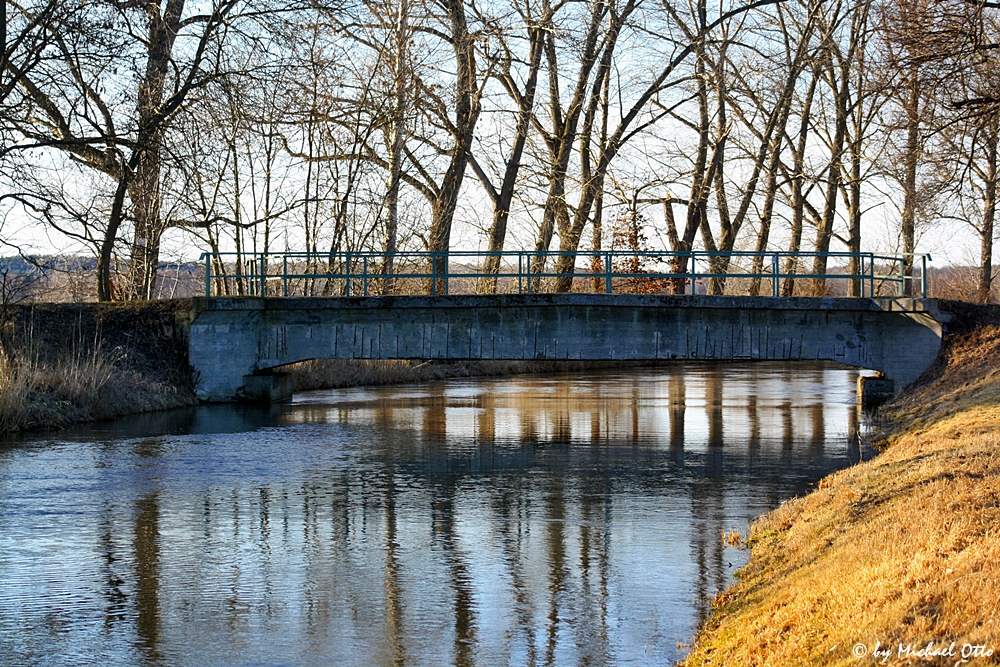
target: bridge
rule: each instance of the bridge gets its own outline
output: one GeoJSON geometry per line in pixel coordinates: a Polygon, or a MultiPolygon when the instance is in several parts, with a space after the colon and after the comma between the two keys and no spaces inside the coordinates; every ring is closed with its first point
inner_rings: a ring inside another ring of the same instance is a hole
{"type": "Polygon", "coordinates": [[[689,253],[680,272],[677,253],[601,253],[598,261],[573,274],[541,269],[537,253],[484,253],[475,264],[464,256],[456,271],[456,254],[440,257],[430,253],[399,254],[393,271],[386,271],[383,255],[323,256],[323,271],[298,263],[304,255],[256,256],[245,266],[227,265],[217,254],[206,259],[206,297],[197,299],[189,331],[189,360],[198,375],[197,393],[209,400],[231,400],[241,394],[274,394],[280,366],[309,359],[533,360],[827,360],[882,372],[900,388],[914,381],[933,361],[941,345],[943,317],[934,299],[926,299],[926,257],[917,276],[897,269],[906,259],[829,252],[834,261],[846,259],[855,270],[838,267],[823,273],[790,273],[785,253],[731,253],[723,272],[718,257],[689,253]],[[860,296],[780,296],[787,279],[840,281],[860,296]],[[771,293],[767,296],[704,294],[720,284],[771,293]],[[422,287],[426,294],[399,294],[408,282],[422,287]],[[561,279],[570,291],[546,292],[561,279]],[[391,296],[374,296],[386,290],[388,279],[393,281],[391,296]],[[699,274],[694,264],[700,259],[706,270],[699,274]]]}

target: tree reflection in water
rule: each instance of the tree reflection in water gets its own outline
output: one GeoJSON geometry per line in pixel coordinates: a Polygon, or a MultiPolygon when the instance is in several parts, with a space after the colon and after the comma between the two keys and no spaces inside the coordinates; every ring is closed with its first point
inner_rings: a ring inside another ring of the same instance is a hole
{"type": "Polygon", "coordinates": [[[721,531],[746,527],[748,520],[848,462],[847,428],[858,422],[853,407],[854,370],[769,364],[731,368],[689,364],[651,370],[445,382],[428,385],[315,393],[298,397],[294,404],[261,412],[189,411],[163,434],[87,436],[48,449],[47,507],[83,507],[74,518],[55,512],[52,527],[71,535],[72,553],[51,546],[37,526],[32,493],[41,493],[30,442],[0,459],[0,515],[8,527],[0,537],[0,602],[0,649],[22,658],[47,645],[64,665],[83,655],[106,655],[108,664],[201,664],[486,665],[669,664],[746,555],[722,544],[721,531]],[[38,619],[53,617],[53,610],[79,618],[56,643],[38,619]],[[65,581],[59,587],[42,577],[48,559],[64,558],[65,581]],[[28,543],[41,558],[13,548],[28,543]]]}

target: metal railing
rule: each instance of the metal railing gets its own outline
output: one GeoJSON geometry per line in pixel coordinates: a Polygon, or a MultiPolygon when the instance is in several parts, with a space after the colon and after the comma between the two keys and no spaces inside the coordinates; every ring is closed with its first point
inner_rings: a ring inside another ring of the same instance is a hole
{"type": "Polygon", "coordinates": [[[897,255],[841,252],[787,252],[629,251],[595,251],[415,252],[257,253],[203,253],[206,296],[366,296],[381,294],[549,293],[559,291],[619,293],[740,294],[779,296],[790,291],[795,295],[827,296],[840,294],[868,298],[914,296],[927,297],[927,254],[897,255]],[[826,270],[818,273],[809,268],[819,258],[825,258],[826,270]],[[912,258],[912,270],[907,274],[907,257],[912,258]]]}

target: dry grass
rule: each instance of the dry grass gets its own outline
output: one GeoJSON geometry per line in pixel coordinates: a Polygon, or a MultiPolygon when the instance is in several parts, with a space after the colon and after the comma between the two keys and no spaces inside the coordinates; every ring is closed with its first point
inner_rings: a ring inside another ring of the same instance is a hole
{"type": "MultiPolygon", "coordinates": [[[[877,641],[884,645],[940,643],[983,644],[1000,651],[1000,498],[1000,408],[952,416],[924,432],[903,438],[878,459],[832,475],[812,495],[788,502],[756,523],[748,542],[754,556],[740,575],[740,582],[718,599],[718,613],[703,631],[686,665],[837,665],[858,664],[851,647],[860,642],[870,649],[877,641]]],[[[885,664],[903,664],[897,654],[885,664]]],[[[927,664],[955,664],[944,660],[927,664]]]]}
{"type": "Polygon", "coordinates": [[[120,304],[41,304],[9,307],[0,319],[0,433],[42,428],[56,428],[78,422],[111,418],[134,413],[189,405],[196,402],[184,338],[178,334],[177,324],[189,311],[191,303],[179,300],[120,304]]]}
{"type": "Polygon", "coordinates": [[[723,530],[721,536],[723,545],[731,547],[740,547],[744,542],[744,538],[741,531],[735,529],[727,531],[723,530]]]}
{"type": "Polygon", "coordinates": [[[890,445],[878,458],[825,478],[814,493],[788,502],[754,523],[747,544],[753,550],[750,562],[739,574],[739,582],[718,598],[716,612],[702,631],[684,665],[767,665],[958,664],[963,645],[985,645],[994,655],[973,659],[970,664],[1000,664],[1000,353],[1000,327],[988,323],[950,339],[934,375],[884,412],[890,445]],[[921,659],[900,654],[899,647],[925,648],[929,641],[946,650],[955,641],[955,655],[921,659]],[[877,641],[889,654],[875,658],[870,654],[877,641]],[[861,660],[851,652],[859,643],[870,653],[861,660]]]}
{"type": "Polygon", "coordinates": [[[577,361],[563,362],[541,361],[467,361],[452,362],[392,360],[326,360],[316,359],[289,365],[285,369],[293,375],[295,391],[367,385],[384,385],[431,381],[460,377],[479,377],[502,376],[530,373],[566,372],[608,368],[622,368],[636,366],[649,366],[649,362],[609,362],[601,361],[583,362],[577,361]]]}
{"type": "Polygon", "coordinates": [[[8,354],[0,348],[0,433],[9,431],[20,430],[21,424],[25,422],[24,413],[29,401],[32,383],[26,377],[27,373],[25,369],[18,368],[18,364],[12,362],[8,354]]]}
{"type": "Polygon", "coordinates": [[[188,403],[179,394],[177,388],[149,380],[140,373],[130,369],[124,360],[105,353],[98,347],[87,353],[68,351],[67,356],[47,361],[41,360],[39,355],[29,348],[9,351],[0,346],[0,434],[40,428],[56,428],[79,422],[111,418],[138,412],[171,408],[188,403]]]}

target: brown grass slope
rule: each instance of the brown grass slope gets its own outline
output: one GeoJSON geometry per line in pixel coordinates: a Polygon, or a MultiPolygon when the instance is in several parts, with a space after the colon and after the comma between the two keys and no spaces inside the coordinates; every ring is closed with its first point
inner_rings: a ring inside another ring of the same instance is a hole
{"type": "Polygon", "coordinates": [[[688,667],[707,665],[835,665],[890,664],[952,665],[961,663],[963,647],[981,645],[994,654],[972,658],[968,664],[1000,664],[1000,308],[947,304],[954,317],[937,363],[907,394],[883,411],[881,437],[888,448],[875,459],[825,478],[813,494],[789,501],[753,524],[748,542],[752,556],[736,584],[717,599],[715,613],[697,637],[695,647],[683,664],[688,667]],[[918,656],[927,646],[954,655],[918,656]]]}

